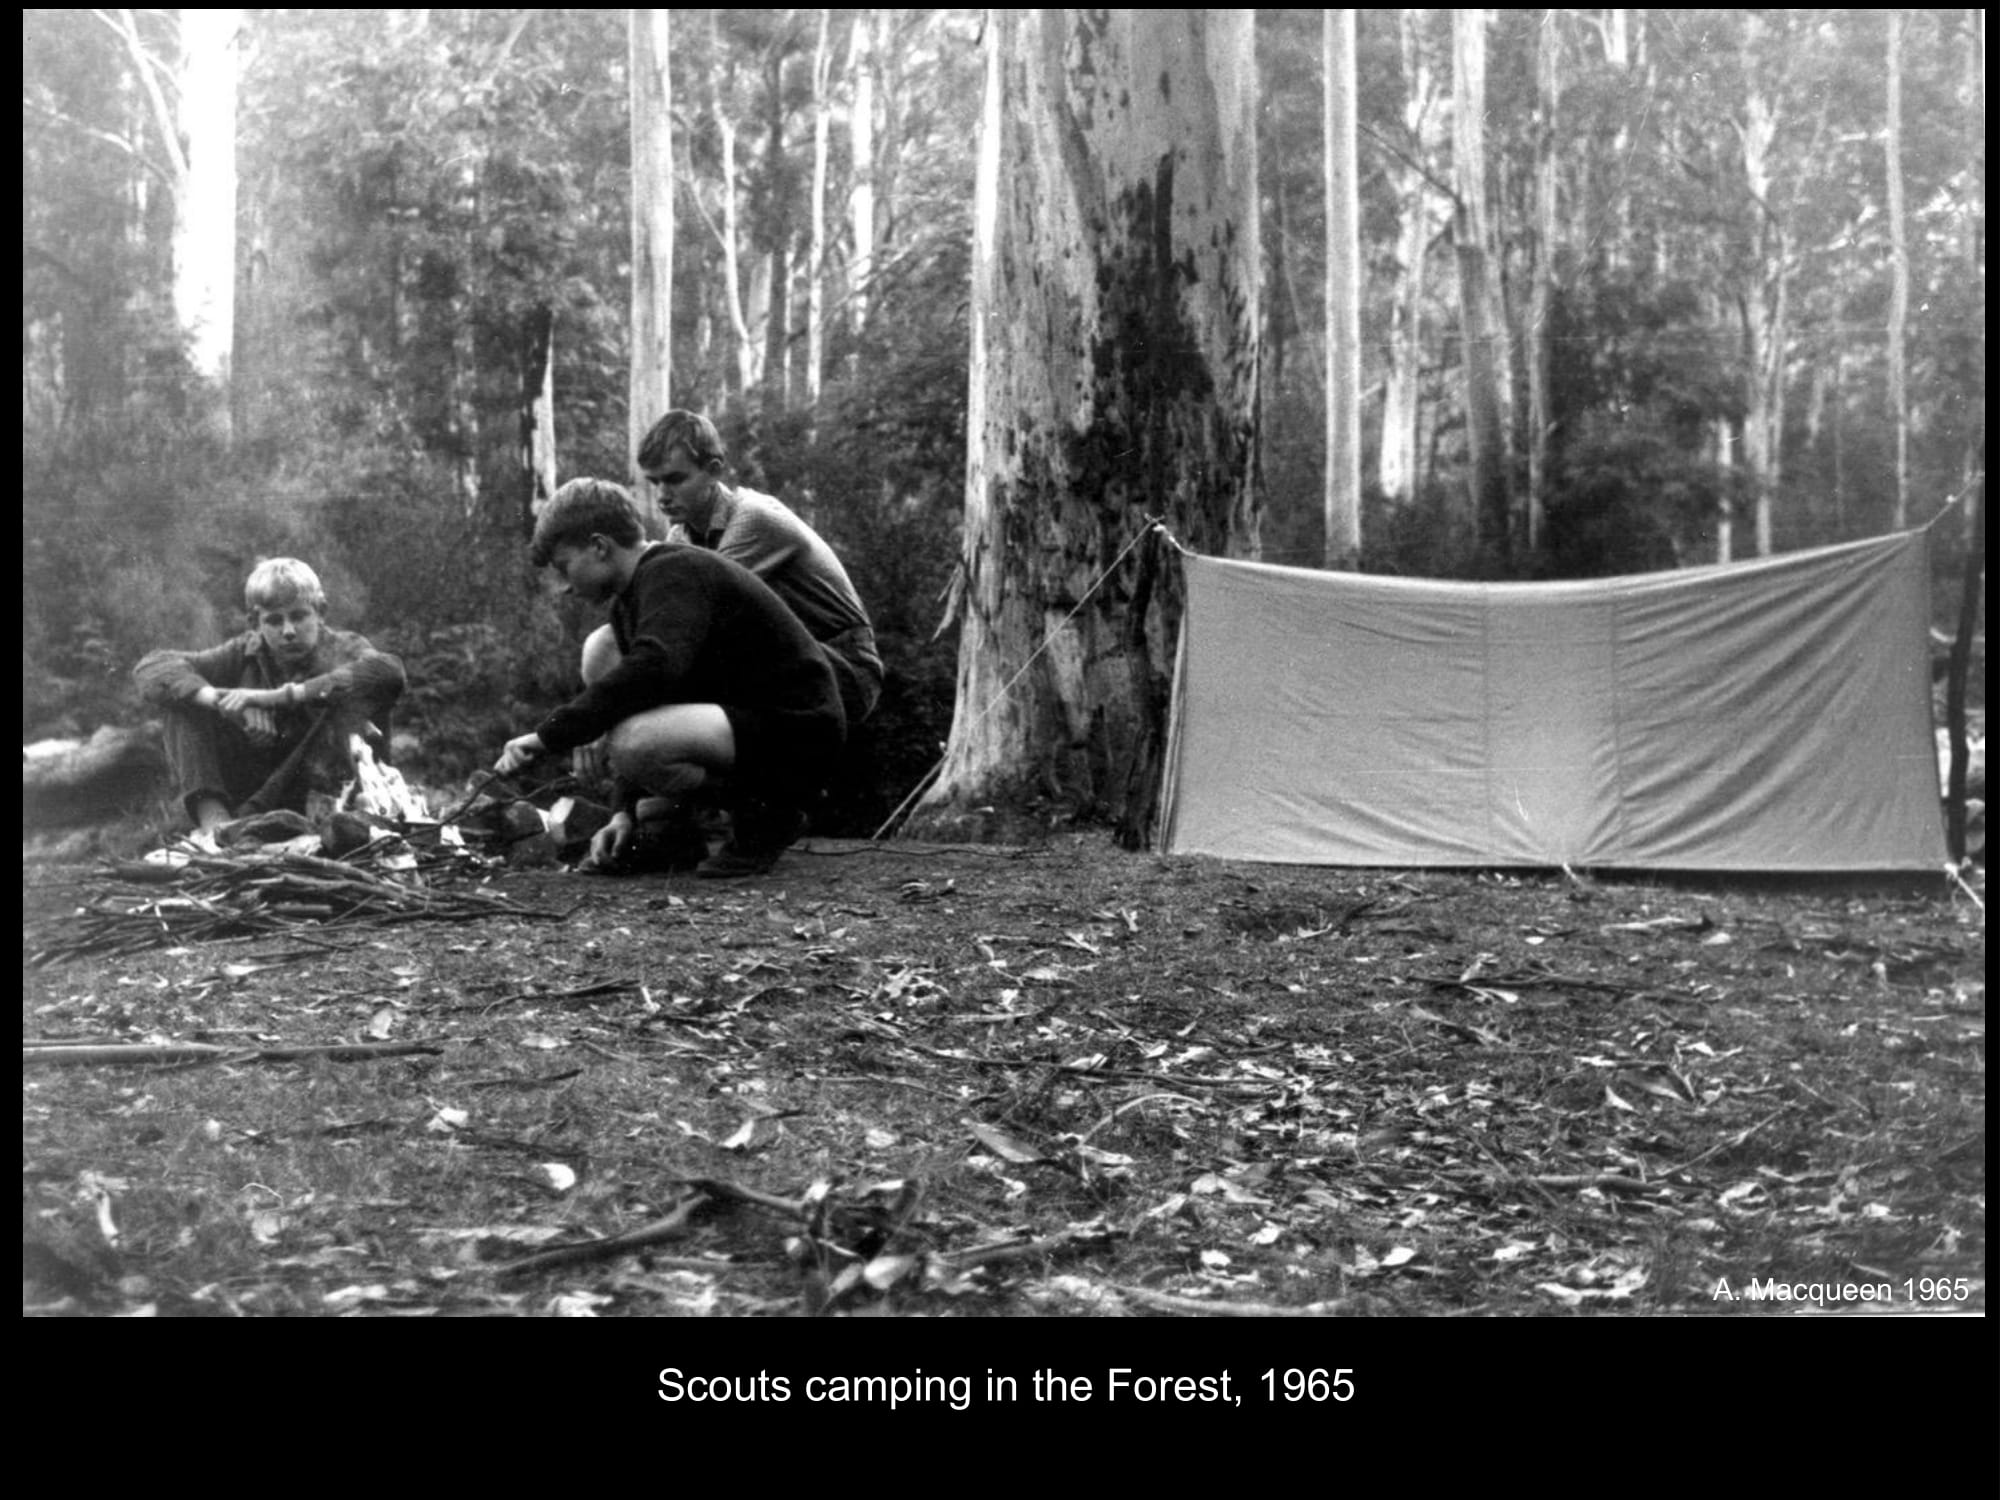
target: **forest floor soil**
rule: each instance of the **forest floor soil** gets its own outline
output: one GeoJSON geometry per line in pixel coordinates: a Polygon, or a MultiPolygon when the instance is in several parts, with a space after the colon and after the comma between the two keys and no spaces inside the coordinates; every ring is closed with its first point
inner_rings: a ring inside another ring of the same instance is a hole
{"type": "Polygon", "coordinates": [[[1632,878],[1300,868],[1126,854],[1095,833],[1013,848],[806,840],[767,876],[736,882],[487,867],[430,877],[456,904],[409,918],[295,919],[243,937],[190,936],[130,914],[176,891],[130,886],[104,862],[24,863],[24,1285],[27,1309],[45,1315],[1384,1315],[1937,1313],[1985,1309],[1984,908],[1948,882],[1632,878]],[[101,953],[74,939],[110,911],[141,939],[101,953]],[[195,1042],[221,1051],[56,1057],[51,1046],[168,1047],[195,1042]]]}

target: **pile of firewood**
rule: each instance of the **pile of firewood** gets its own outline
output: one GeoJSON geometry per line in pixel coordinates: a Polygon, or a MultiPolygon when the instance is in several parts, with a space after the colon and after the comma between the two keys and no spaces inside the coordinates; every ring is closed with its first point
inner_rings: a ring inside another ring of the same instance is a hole
{"type": "Polygon", "coordinates": [[[110,865],[91,878],[94,895],[64,922],[58,937],[30,955],[29,963],[40,966],[88,956],[112,957],[194,942],[279,934],[307,941],[332,929],[423,920],[465,920],[491,916],[558,918],[561,914],[521,906],[487,887],[428,882],[420,870],[391,872],[274,847],[245,854],[185,854],[177,863],[133,862],[110,865]]]}

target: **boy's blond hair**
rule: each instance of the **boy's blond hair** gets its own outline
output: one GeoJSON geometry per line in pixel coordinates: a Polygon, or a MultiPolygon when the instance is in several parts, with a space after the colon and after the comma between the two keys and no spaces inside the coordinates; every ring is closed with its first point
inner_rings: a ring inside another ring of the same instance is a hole
{"type": "Polygon", "coordinates": [[[245,584],[245,608],[253,613],[268,608],[281,608],[298,601],[324,613],[326,597],[320,580],[312,568],[303,562],[292,558],[268,558],[254,566],[245,584]]]}

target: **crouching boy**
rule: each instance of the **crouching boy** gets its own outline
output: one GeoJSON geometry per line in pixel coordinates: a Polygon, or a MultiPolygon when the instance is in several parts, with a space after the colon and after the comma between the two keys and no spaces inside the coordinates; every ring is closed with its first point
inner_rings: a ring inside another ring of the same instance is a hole
{"type": "Polygon", "coordinates": [[[325,593],[314,570],[294,558],[274,558],[258,563],[245,583],[248,631],[206,651],[157,650],[143,658],[133,672],[144,699],[162,710],[169,771],[197,828],[210,829],[232,819],[285,810],[303,814],[310,791],[333,793],[352,775],[351,736],[361,734],[380,753],[386,749],[390,713],[406,680],[399,659],[376,650],[364,636],[324,625],[325,593]]]}
{"type": "Polygon", "coordinates": [[[804,815],[845,738],[843,710],[833,672],[807,630],[774,592],[740,564],[691,546],[643,542],[638,512],[626,490],[609,482],[580,478],[562,486],[538,519],[532,542],[533,561],[554,571],[568,594],[609,606],[613,649],[586,653],[584,691],[529,734],[508,741],[494,768],[510,774],[542,754],[567,751],[607,734],[614,808],[610,823],[594,837],[587,863],[600,870],[618,868],[631,846],[640,799],[664,799],[668,809],[714,778],[723,780],[734,833],[730,845],[702,861],[695,873],[715,879],[767,872],[804,827],[804,815]]]}

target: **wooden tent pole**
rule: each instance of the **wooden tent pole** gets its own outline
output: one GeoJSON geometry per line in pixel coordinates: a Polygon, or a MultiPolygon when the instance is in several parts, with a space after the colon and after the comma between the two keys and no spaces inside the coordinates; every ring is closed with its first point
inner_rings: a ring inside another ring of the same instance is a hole
{"type": "Polygon", "coordinates": [[[1967,780],[1969,760],[1966,715],[1966,692],[1972,641],[1977,626],[1985,544],[1984,459],[1982,442],[1979,484],[1974,496],[1973,540],[1967,555],[1957,630],[1948,663],[1947,716],[1951,753],[1947,801],[1948,850],[1953,863],[1963,863],[1967,850],[1967,780]]]}

